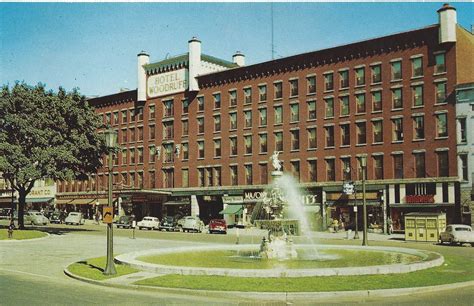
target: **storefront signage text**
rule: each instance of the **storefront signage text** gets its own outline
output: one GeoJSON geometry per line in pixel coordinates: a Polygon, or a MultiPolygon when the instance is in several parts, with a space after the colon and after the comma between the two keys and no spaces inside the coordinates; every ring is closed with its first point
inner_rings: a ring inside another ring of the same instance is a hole
{"type": "Polygon", "coordinates": [[[148,93],[149,97],[155,97],[186,91],[188,84],[187,80],[186,69],[180,69],[180,70],[169,72],[151,76],[148,79],[148,93]]]}
{"type": "MultiPolygon", "coordinates": [[[[256,202],[265,201],[270,198],[266,191],[250,191],[248,192],[244,192],[244,202],[256,202]]],[[[317,204],[317,195],[302,195],[301,197],[303,204],[308,205],[313,205],[317,204]]]]}
{"type": "Polygon", "coordinates": [[[434,195],[406,195],[406,199],[405,197],[406,203],[434,203],[434,195]]]}

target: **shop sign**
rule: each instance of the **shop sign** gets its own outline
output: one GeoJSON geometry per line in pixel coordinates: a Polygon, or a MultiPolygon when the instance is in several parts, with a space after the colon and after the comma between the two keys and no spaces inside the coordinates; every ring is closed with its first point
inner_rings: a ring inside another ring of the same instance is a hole
{"type": "Polygon", "coordinates": [[[188,85],[186,69],[180,69],[180,70],[164,73],[156,75],[150,76],[147,83],[148,87],[147,89],[149,97],[155,97],[162,96],[184,91],[187,89],[188,85]]]}
{"type": "Polygon", "coordinates": [[[222,199],[223,203],[226,204],[242,204],[243,202],[243,197],[241,196],[223,196],[222,199]]]}
{"type": "Polygon", "coordinates": [[[406,195],[405,199],[406,203],[434,203],[434,195],[406,195]]]}
{"type": "MultiPolygon", "coordinates": [[[[266,191],[245,191],[244,194],[243,201],[247,203],[252,202],[262,202],[270,200],[270,196],[268,195],[266,191]]],[[[309,194],[310,195],[302,195],[301,197],[301,201],[302,201],[304,205],[315,205],[318,203],[317,200],[317,195],[313,195],[309,194]]]]}
{"type": "Polygon", "coordinates": [[[43,187],[33,187],[27,197],[27,198],[44,197],[54,197],[55,193],[55,186],[47,186],[43,187]]]}

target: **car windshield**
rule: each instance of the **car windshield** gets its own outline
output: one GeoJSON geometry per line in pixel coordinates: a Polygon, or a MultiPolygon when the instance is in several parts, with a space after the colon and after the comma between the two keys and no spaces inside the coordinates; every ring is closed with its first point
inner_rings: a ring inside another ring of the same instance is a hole
{"type": "Polygon", "coordinates": [[[458,227],[454,229],[456,230],[454,231],[471,231],[471,229],[466,227],[458,227]]]}
{"type": "Polygon", "coordinates": [[[80,214],[78,213],[71,212],[70,215],[71,216],[77,216],[80,214]]]}

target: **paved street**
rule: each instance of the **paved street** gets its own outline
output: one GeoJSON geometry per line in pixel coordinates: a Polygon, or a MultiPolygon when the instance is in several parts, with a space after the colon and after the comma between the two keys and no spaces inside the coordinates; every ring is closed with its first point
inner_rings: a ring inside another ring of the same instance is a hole
{"type": "MultiPolygon", "coordinates": [[[[179,304],[184,305],[265,304],[273,301],[231,300],[224,298],[214,298],[204,293],[197,295],[180,295],[163,291],[142,291],[100,287],[75,280],[64,275],[63,269],[71,263],[82,259],[106,255],[105,226],[87,225],[79,227],[52,226],[50,232],[59,233],[40,240],[16,242],[0,242],[0,271],[1,305],[22,305],[26,304],[45,305],[87,305],[91,304],[118,305],[179,304]]],[[[142,231],[136,231],[136,239],[131,239],[131,230],[115,230],[115,254],[153,248],[163,248],[213,242],[224,243],[235,243],[237,237],[234,232],[224,235],[169,233],[142,231]]],[[[470,287],[449,291],[442,291],[435,293],[411,295],[387,299],[378,298],[360,299],[336,299],[299,302],[296,304],[325,304],[356,305],[360,304],[377,305],[473,305],[474,297],[474,288],[470,287]]],[[[324,243],[355,243],[344,239],[344,233],[331,234],[317,234],[324,243]]],[[[241,231],[238,238],[243,242],[258,242],[261,232],[251,236],[251,231],[241,231]]],[[[474,255],[474,247],[453,248],[453,251],[474,255]]],[[[434,249],[443,247],[420,243],[419,247],[425,249],[434,249]]],[[[393,244],[407,244],[396,239],[393,244]]],[[[382,240],[388,237],[377,236],[382,240]]],[[[281,302],[271,304],[281,304],[281,302]]]]}

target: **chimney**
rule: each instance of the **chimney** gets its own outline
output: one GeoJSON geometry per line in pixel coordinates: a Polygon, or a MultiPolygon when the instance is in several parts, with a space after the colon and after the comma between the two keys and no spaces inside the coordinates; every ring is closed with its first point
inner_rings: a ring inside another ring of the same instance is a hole
{"type": "Polygon", "coordinates": [[[138,57],[137,70],[137,102],[146,102],[147,95],[146,84],[147,79],[146,72],[144,65],[148,64],[149,62],[149,56],[145,51],[141,51],[137,56],[138,57]]]}
{"type": "Polygon", "coordinates": [[[456,42],[456,34],[457,16],[456,9],[447,3],[446,3],[437,11],[439,15],[439,43],[456,42]]]}
{"type": "Polygon", "coordinates": [[[196,78],[200,73],[201,67],[201,41],[200,41],[195,37],[188,41],[189,55],[189,91],[199,91],[199,87],[198,82],[196,78]]]}
{"type": "Polygon", "coordinates": [[[232,56],[233,62],[234,63],[241,67],[244,66],[245,66],[245,55],[240,52],[241,51],[236,51],[236,53],[232,56]]]}

